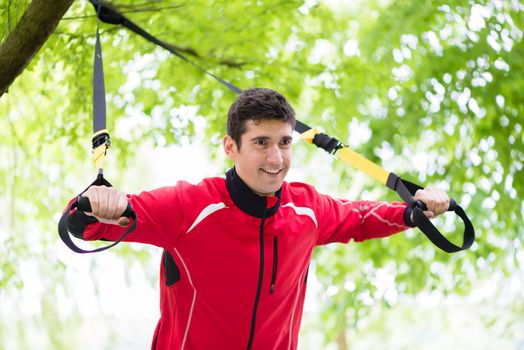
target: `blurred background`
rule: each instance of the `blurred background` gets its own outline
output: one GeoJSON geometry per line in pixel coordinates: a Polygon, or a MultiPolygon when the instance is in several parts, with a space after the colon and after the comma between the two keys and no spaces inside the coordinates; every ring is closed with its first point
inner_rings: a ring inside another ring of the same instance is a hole
{"type": "MultiPolygon", "coordinates": [[[[357,152],[412,182],[441,186],[464,207],[476,227],[477,240],[469,251],[448,255],[432,245],[419,230],[411,230],[386,239],[317,248],[314,255],[299,344],[299,349],[524,349],[524,261],[522,220],[524,213],[524,131],[524,3],[520,1],[419,1],[397,0],[346,1],[137,1],[121,0],[109,2],[120,11],[200,65],[241,88],[268,87],[283,93],[295,108],[298,119],[340,139],[357,152]]],[[[0,99],[0,349],[148,349],[158,317],[158,277],[161,249],[125,243],[107,252],[83,257],[68,250],[59,239],[56,226],[66,202],[93,181],[97,172],[91,160],[92,67],[97,20],[92,6],[85,0],[75,0],[31,62],[0,99]]],[[[236,96],[197,69],[121,27],[100,23],[106,81],[108,126],[113,142],[106,159],[105,172],[109,182],[129,193],[170,185],[181,179],[195,183],[207,176],[220,176],[231,166],[222,154],[221,143],[228,108],[236,96]]],[[[287,179],[312,183],[322,192],[341,198],[399,200],[395,193],[305,142],[295,135],[293,170],[287,179]]],[[[8,61],[12,52],[1,50],[10,35],[24,36],[15,30],[31,4],[45,1],[0,0],[0,51],[8,61]]],[[[463,226],[452,213],[437,219],[436,224],[454,243],[461,244],[463,226]]],[[[83,247],[98,245],[79,242],[83,247]]]]}

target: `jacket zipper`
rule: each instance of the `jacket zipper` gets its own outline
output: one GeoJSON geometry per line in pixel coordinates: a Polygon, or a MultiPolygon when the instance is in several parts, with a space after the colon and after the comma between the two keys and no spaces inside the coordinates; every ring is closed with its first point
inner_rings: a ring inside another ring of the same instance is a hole
{"type": "Polygon", "coordinates": [[[312,263],[309,263],[307,268],[304,280],[304,284],[307,284],[308,277],[309,273],[310,265],[312,263]]]}
{"type": "Polygon", "coordinates": [[[274,235],[273,240],[273,257],[272,274],[270,288],[270,294],[273,294],[275,287],[277,273],[278,265],[278,237],[274,235]]]}
{"type": "Polygon", "coordinates": [[[256,321],[256,315],[261,293],[262,287],[264,268],[264,225],[267,213],[268,210],[265,210],[260,224],[260,235],[259,239],[260,249],[260,261],[258,281],[257,290],[253,310],[251,323],[250,334],[247,346],[247,350],[251,349],[253,344],[255,331],[256,321]]]}

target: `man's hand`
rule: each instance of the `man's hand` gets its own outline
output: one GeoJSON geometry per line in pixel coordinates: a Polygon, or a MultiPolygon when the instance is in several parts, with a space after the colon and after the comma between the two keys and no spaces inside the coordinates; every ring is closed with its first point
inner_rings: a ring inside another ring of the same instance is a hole
{"type": "Polygon", "coordinates": [[[125,193],[113,187],[99,186],[91,186],[87,191],[82,194],[83,197],[89,198],[92,211],[86,214],[97,218],[101,222],[111,224],[116,224],[125,227],[129,224],[129,219],[125,217],[121,217],[127,207],[128,201],[125,193]]]}
{"type": "MultiPolygon", "coordinates": [[[[449,207],[450,203],[450,199],[445,192],[435,187],[428,186],[425,189],[419,190],[415,193],[414,200],[419,200],[426,204],[428,210],[423,212],[427,218],[431,219],[447,211],[449,207]]],[[[413,213],[411,213],[411,218],[413,221],[413,213]]]]}

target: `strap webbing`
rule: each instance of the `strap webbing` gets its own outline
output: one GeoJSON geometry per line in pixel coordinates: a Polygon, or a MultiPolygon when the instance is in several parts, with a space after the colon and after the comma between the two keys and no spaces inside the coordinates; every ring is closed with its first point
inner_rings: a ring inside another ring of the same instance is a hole
{"type": "MultiPolygon", "coordinates": [[[[121,25],[125,27],[149,41],[165,49],[214,79],[234,93],[239,94],[243,91],[231,83],[217,76],[191,60],[177,50],[171,45],[157,38],[146,31],[125,16],[109,6],[109,5],[100,3],[98,0],[89,0],[95,8],[99,20],[106,23],[111,24],[121,25]]],[[[294,128],[299,134],[311,129],[311,127],[297,120],[294,128]]]]}
{"type": "Polygon", "coordinates": [[[106,109],[105,88],[102,51],[100,42],[99,25],[97,20],[96,38],[94,59],[93,82],[93,136],[92,140],[93,154],[93,160],[97,169],[101,172],[103,168],[103,165],[107,149],[110,145],[110,137],[106,127],[106,109]]]}
{"type": "Polygon", "coordinates": [[[103,65],[102,52],[100,41],[99,29],[99,25],[97,20],[96,36],[93,79],[93,130],[94,134],[102,130],[106,129],[106,110],[105,89],[103,65]]]}
{"type": "Polygon", "coordinates": [[[382,184],[386,184],[389,174],[386,170],[374,163],[355,152],[348,148],[349,147],[345,147],[341,149],[335,154],[339,157],[340,161],[341,160],[364,172],[364,173],[373,178],[382,184]]]}
{"type": "Polygon", "coordinates": [[[190,60],[171,45],[155,37],[144,30],[132,21],[106,4],[102,4],[97,0],[89,0],[94,6],[100,20],[106,23],[121,25],[125,27],[149,41],[165,49],[193,66],[204,73],[210,76],[225,86],[230,90],[238,94],[242,92],[242,90],[230,83],[211,73],[199,65],[190,60]]]}

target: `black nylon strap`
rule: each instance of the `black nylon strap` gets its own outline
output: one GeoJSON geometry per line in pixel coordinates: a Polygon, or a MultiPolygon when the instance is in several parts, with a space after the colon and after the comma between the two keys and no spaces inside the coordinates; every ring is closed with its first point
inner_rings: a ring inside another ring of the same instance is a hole
{"type": "Polygon", "coordinates": [[[303,123],[298,120],[296,120],[296,124],[295,125],[294,130],[301,134],[311,129],[311,127],[303,123]]]}
{"type": "Polygon", "coordinates": [[[112,187],[112,185],[100,174],[95,181],[79,194],[76,200],[72,202],[64,212],[58,224],[58,230],[61,240],[74,252],[83,254],[88,253],[94,253],[103,251],[113,247],[126,238],[131,232],[135,230],[137,223],[137,218],[135,213],[129,205],[128,208],[123,215],[132,219],[132,223],[126,230],[119,239],[113,242],[112,244],[91,250],[84,250],[76,245],[71,238],[68,228],[68,219],[71,211],[79,206],[79,200],[84,192],[90,187],[94,185],[112,187]]]}
{"type": "Polygon", "coordinates": [[[431,242],[444,251],[448,253],[452,253],[464,250],[470,248],[475,238],[473,225],[461,207],[457,206],[453,211],[461,218],[465,225],[462,245],[458,246],[450,242],[447,238],[443,236],[428,218],[424,214],[422,208],[416,207],[413,210],[413,221],[417,226],[427,237],[431,242]]]}
{"type": "Polygon", "coordinates": [[[396,191],[399,195],[408,205],[408,216],[413,212],[413,224],[419,228],[433,244],[442,250],[448,253],[452,253],[464,250],[470,248],[475,238],[474,228],[470,220],[462,208],[452,198],[448,211],[454,211],[460,217],[464,224],[463,242],[461,246],[457,246],[451,242],[444,236],[440,232],[424,214],[423,211],[427,209],[423,203],[419,201],[414,201],[413,197],[418,189],[424,189],[420,186],[403,179],[391,172],[387,182],[387,187],[396,191]]]}
{"type": "Polygon", "coordinates": [[[93,80],[93,133],[95,133],[106,128],[106,109],[105,90],[103,66],[102,53],[100,41],[99,29],[98,22],[97,22],[95,50],[93,80]]]}
{"type": "MultiPolygon", "coordinates": [[[[103,22],[110,24],[122,25],[137,34],[149,41],[165,49],[193,66],[204,73],[210,76],[226,87],[231,91],[237,94],[241,94],[242,90],[231,83],[211,73],[204,68],[196,64],[174,48],[173,46],[160,40],[144,30],[142,28],[126,17],[107,5],[101,3],[97,0],[90,0],[96,11],[99,19],[103,22]]],[[[311,127],[297,120],[294,128],[299,134],[311,129],[311,127]]]]}
{"type": "MultiPolygon", "coordinates": [[[[111,24],[121,25],[125,27],[149,41],[165,49],[193,66],[204,73],[210,76],[226,87],[231,91],[237,94],[241,94],[242,90],[231,83],[211,73],[204,68],[190,60],[184,55],[178,51],[171,45],[159,39],[147,32],[139,26],[129,19],[112,8],[105,4],[100,3],[98,0],[89,0],[95,8],[99,19],[103,22],[111,24]]],[[[311,127],[297,120],[294,128],[299,134],[311,129],[311,127]]]]}
{"type": "Polygon", "coordinates": [[[218,81],[232,91],[238,94],[242,92],[242,90],[230,83],[211,73],[202,67],[190,60],[170,45],[164,42],[150,34],[126,17],[107,5],[103,4],[96,0],[89,0],[94,6],[100,20],[106,23],[122,25],[137,34],[157,45],[167,50],[176,56],[182,59],[204,73],[210,76],[218,81]]]}

